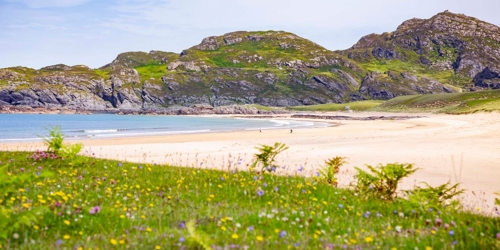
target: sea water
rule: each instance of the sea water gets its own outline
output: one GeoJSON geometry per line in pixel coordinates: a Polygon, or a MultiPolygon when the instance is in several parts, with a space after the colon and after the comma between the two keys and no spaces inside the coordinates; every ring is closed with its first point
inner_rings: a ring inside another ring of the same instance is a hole
{"type": "Polygon", "coordinates": [[[44,136],[48,136],[48,130],[53,126],[60,126],[66,139],[107,138],[177,134],[204,133],[243,130],[264,130],[284,128],[289,129],[316,126],[326,126],[327,124],[314,122],[277,119],[256,119],[196,116],[169,116],[147,115],[124,115],[102,114],[83,115],[73,114],[0,114],[0,142],[33,141],[39,140],[44,136]]]}

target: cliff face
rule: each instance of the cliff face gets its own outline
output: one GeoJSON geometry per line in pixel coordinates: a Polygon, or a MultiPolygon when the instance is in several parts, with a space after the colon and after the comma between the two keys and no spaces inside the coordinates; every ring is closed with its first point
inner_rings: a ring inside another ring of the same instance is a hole
{"type": "Polygon", "coordinates": [[[85,66],[54,65],[37,70],[21,67],[0,69],[0,105],[7,106],[82,109],[99,111],[118,110],[164,110],[169,107],[190,106],[197,104],[206,104],[214,107],[235,104],[258,104],[274,106],[304,105],[370,99],[388,99],[402,95],[425,93],[453,92],[459,89],[500,88],[500,27],[464,15],[443,12],[429,19],[412,19],[404,22],[393,33],[373,34],[363,37],[350,49],[343,51],[330,51],[308,40],[287,32],[235,32],[206,38],[199,44],[183,51],[179,54],[158,51],[144,52],[129,52],[121,54],[112,62],[98,69],[91,69],[85,66]]]}

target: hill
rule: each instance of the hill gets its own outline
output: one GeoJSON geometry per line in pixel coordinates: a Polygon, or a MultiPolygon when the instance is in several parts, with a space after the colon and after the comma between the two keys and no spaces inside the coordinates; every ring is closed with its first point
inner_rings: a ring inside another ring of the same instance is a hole
{"type": "Polygon", "coordinates": [[[500,27],[460,14],[443,12],[429,19],[413,19],[403,22],[394,32],[368,35],[362,38],[352,48],[342,51],[330,51],[313,42],[291,33],[282,31],[235,32],[204,38],[201,43],[183,51],[179,54],[159,51],[143,52],[129,52],[118,55],[114,61],[98,69],[91,69],[85,66],[52,65],[38,70],[21,67],[0,69],[0,107],[35,107],[81,109],[96,111],[138,111],[153,112],[197,105],[209,110],[213,107],[235,104],[257,104],[269,106],[289,106],[323,104],[376,99],[385,100],[405,95],[461,92],[500,87],[500,27]]]}

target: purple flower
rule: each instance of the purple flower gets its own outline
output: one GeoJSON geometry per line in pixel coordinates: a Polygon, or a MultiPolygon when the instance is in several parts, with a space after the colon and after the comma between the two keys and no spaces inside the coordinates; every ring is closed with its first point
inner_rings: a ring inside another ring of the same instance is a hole
{"type": "Polygon", "coordinates": [[[179,243],[180,241],[181,243],[185,241],[185,239],[182,235],[179,239],[179,243]]]}
{"type": "Polygon", "coordinates": [[[94,206],[96,207],[92,207],[89,211],[90,214],[92,215],[100,212],[100,210],[101,210],[99,206],[94,206]]]}
{"type": "Polygon", "coordinates": [[[287,234],[285,230],[284,230],[280,232],[279,235],[280,238],[284,238],[287,234]]]}
{"type": "Polygon", "coordinates": [[[184,227],[185,229],[185,222],[183,221],[182,220],[179,224],[179,228],[183,229],[184,227]]]}
{"type": "Polygon", "coordinates": [[[342,206],[344,205],[340,204],[337,206],[342,209],[344,207],[342,206]]]}
{"type": "Polygon", "coordinates": [[[304,170],[304,166],[303,168],[302,164],[298,170],[299,171],[303,171],[304,170]]]}
{"type": "Polygon", "coordinates": [[[62,240],[60,239],[59,238],[56,242],[56,245],[61,245],[62,244],[62,240]]]}
{"type": "Polygon", "coordinates": [[[451,230],[447,233],[451,236],[454,236],[454,232],[455,231],[451,230]]]}
{"type": "MultiPolygon", "coordinates": [[[[468,230],[469,232],[473,232],[473,228],[468,228],[468,230]]],[[[497,234],[497,236],[498,236],[498,235],[497,234]]]]}
{"type": "Polygon", "coordinates": [[[42,171],[41,170],[43,169],[42,166],[38,166],[38,170],[42,171]]]}
{"type": "Polygon", "coordinates": [[[279,188],[277,186],[273,189],[277,192],[279,191],[279,188]]]}
{"type": "Polygon", "coordinates": [[[263,183],[263,186],[266,187],[269,185],[267,183],[263,183]]]}
{"type": "Polygon", "coordinates": [[[144,167],[142,165],[138,165],[138,168],[141,169],[144,167]]]}
{"type": "Polygon", "coordinates": [[[248,231],[253,231],[254,229],[254,227],[253,226],[249,226],[248,229],[248,231]]]}
{"type": "Polygon", "coordinates": [[[225,180],[224,177],[221,177],[220,180],[224,181],[225,180]]]}
{"type": "Polygon", "coordinates": [[[299,243],[297,242],[293,245],[296,247],[300,246],[299,245],[299,243]]]}
{"type": "Polygon", "coordinates": [[[254,176],[253,179],[255,181],[259,178],[256,176],[254,176]]]}
{"type": "Polygon", "coordinates": [[[316,172],[316,176],[320,177],[318,176],[320,176],[320,172],[316,172]]]}
{"type": "Polygon", "coordinates": [[[119,162],[118,165],[120,167],[124,166],[123,165],[122,162],[119,162]]]}
{"type": "Polygon", "coordinates": [[[500,232],[496,234],[496,239],[499,240],[500,240],[500,232]]]}
{"type": "Polygon", "coordinates": [[[258,196],[262,196],[264,193],[264,191],[263,190],[259,190],[257,193],[258,196]]]}
{"type": "Polygon", "coordinates": [[[381,217],[382,215],[381,214],[377,212],[376,215],[376,217],[381,217]]]}
{"type": "Polygon", "coordinates": [[[366,212],[365,212],[363,216],[366,218],[368,218],[369,217],[371,213],[368,211],[366,212]]]}
{"type": "Polygon", "coordinates": [[[273,171],[271,172],[276,172],[276,167],[273,166],[271,170],[273,171]]]}

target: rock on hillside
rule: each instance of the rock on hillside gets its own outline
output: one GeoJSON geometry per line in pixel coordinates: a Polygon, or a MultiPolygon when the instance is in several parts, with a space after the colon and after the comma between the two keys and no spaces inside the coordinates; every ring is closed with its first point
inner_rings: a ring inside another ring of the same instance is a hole
{"type": "MultiPolygon", "coordinates": [[[[370,34],[360,39],[352,48],[339,52],[373,70],[377,69],[377,64],[386,64],[388,68],[401,71],[401,67],[412,68],[413,73],[434,77],[446,83],[458,85],[463,87],[469,85],[473,79],[482,77],[478,76],[487,68],[493,72],[500,72],[500,28],[492,24],[461,14],[456,14],[446,11],[427,19],[411,19],[402,23],[394,32],[381,34],[370,34]]],[[[476,86],[487,86],[475,80],[476,86]]]]}

